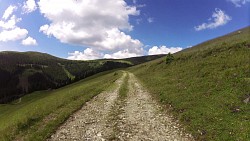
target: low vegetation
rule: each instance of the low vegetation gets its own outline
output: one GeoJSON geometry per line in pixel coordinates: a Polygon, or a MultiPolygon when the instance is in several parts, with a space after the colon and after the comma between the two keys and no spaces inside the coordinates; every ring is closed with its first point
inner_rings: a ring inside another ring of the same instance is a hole
{"type": "Polygon", "coordinates": [[[104,72],[87,78],[83,80],[56,90],[41,91],[32,93],[25,96],[13,102],[8,104],[4,104],[0,105],[0,140],[37,140],[35,141],[44,140],[50,136],[53,131],[62,123],[75,111],[79,109],[84,103],[103,91],[105,90],[114,88],[114,83],[117,79],[121,77],[122,73],[123,72],[117,71],[114,76],[114,72],[104,72]]]}
{"type": "Polygon", "coordinates": [[[122,84],[121,85],[120,89],[119,90],[119,97],[122,99],[126,97],[129,89],[128,88],[128,84],[129,76],[126,72],[126,75],[122,84]]]}
{"type": "Polygon", "coordinates": [[[108,140],[120,140],[119,137],[119,133],[122,132],[120,128],[118,127],[120,123],[122,117],[120,116],[124,111],[123,107],[125,106],[126,102],[127,95],[129,91],[129,85],[128,83],[129,77],[128,73],[123,71],[123,72],[125,76],[123,79],[123,81],[120,86],[118,94],[119,94],[117,100],[116,100],[114,105],[111,110],[109,117],[109,121],[112,125],[114,133],[113,131],[113,133],[109,138],[108,140]]]}
{"type": "Polygon", "coordinates": [[[170,53],[169,52],[166,56],[166,64],[172,63],[171,62],[174,60],[174,56],[170,53]]]}
{"type": "Polygon", "coordinates": [[[192,133],[196,140],[203,140],[220,141],[224,140],[229,141],[243,141],[250,140],[250,103],[246,101],[249,101],[250,85],[250,60],[249,56],[250,52],[250,27],[241,30],[241,32],[234,32],[225,36],[212,40],[174,54],[174,60],[170,63],[166,64],[166,57],[159,59],[130,68],[129,71],[133,72],[144,84],[155,97],[164,104],[168,105],[176,118],[180,120],[189,132],[192,133]]]}

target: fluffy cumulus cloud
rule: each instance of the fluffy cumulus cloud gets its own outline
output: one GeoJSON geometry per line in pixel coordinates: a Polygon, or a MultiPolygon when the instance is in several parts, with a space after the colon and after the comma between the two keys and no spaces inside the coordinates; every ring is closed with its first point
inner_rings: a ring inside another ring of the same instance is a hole
{"type": "Polygon", "coordinates": [[[36,40],[29,36],[30,37],[25,38],[27,39],[22,40],[22,45],[29,46],[33,46],[37,45],[37,44],[36,40]]]}
{"type": "Polygon", "coordinates": [[[113,53],[108,54],[101,53],[97,50],[95,50],[91,48],[88,48],[83,51],[84,52],[76,51],[72,53],[69,53],[69,57],[66,59],[75,60],[92,60],[105,58],[108,59],[116,59],[127,58],[139,56],[144,55],[141,53],[135,53],[138,52],[143,52],[143,49],[136,51],[128,49],[121,50],[113,53]]]}
{"type": "Polygon", "coordinates": [[[163,54],[174,53],[175,53],[182,50],[184,48],[178,47],[171,47],[169,48],[165,46],[159,46],[161,47],[155,46],[153,46],[153,47],[149,49],[148,54],[149,55],[163,54]]]}
{"type": "Polygon", "coordinates": [[[12,15],[10,19],[6,21],[0,20],[0,28],[5,29],[5,30],[8,29],[12,29],[16,27],[16,24],[22,20],[21,18],[18,18],[14,15],[12,15]]]}
{"type": "Polygon", "coordinates": [[[1,32],[0,33],[0,41],[6,42],[9,41],[14,41],[18,40],[23,39],[27,36],[28,32],[26,29],[22,29],[18,27],[16,27],[10,30],[4,30],[1,32]]]}
{"type": "Polygon", "coordinates": [[[139,55],[135,53],[128,50],[129,49],[124,49],[126,50],[119,51],[112,54],[105,54],[103,58],[110,59],[110,58],[117,59],[126,58],[135,57],[139,55]]]}
{"type": "Polygon", "coordinates": [[[250,0],[227,0],[233,3],[236,7],[240,7],[248,2],[250,2],[250,0]]]}
{"type": "Polygon", "coordinates": [[[23,39],[27,36],[28,32],[27,30],[19,27],[16,24],[22,20],[21,18],[18,18],[14,15],[13,14],[14,11],[18,9],[16,8],[18,7],[10,5],[5,11],[3,15],[1,20],[0,21],[0,42],[14,41],[18,40],[23,39]]]}
{"type": "Polygon", "coordinates": [[[98,52],[93,50],[94,49],[88,48],[86,49],[82,52],[78,51],[72,52],[74,53],[69,53],[69,57],[66,59],[77,60],[92,60],[99,59],[103,57],[103,54],[102,54],[98,52]]]}
{"type": "Polygon", "coordinates": [[[233,19],[229,16],[223,11],[217,8],[216,7],[214,14],[213,12],[212,18],[210,18],[208,23],[202,23],[202,24],[195,27],[194,27],[196,31],[199,31],[207,29],[212,29],[216,28],[220,26],[222,26],[226,24],[231,20],[233,19]]]}
{"type": "Polygon", "coordinates": [[[22,6],[23,13],[30,13],[36,10],[37,8],[37,6],[35,0],[26,0],[28,1],[24,2],[23,7],[22,6]]]}
{"type": "MultiPolygon", "coordinates": [[[[125,32],[133,31],[133,26],[129,22],[129,16],[136,16],[140,14],[140,11],[137,10],[136,6],[128,6],[124,0],[86,0],[82,1],[68,0],[61,0],[59,4],[57,1],[51,0],[40,0],[38,3],[41,13],[51,22],[40,27],[40,32],[42,32],[48,36],[53,36],[59,40],[63,43],[86,46],[93,50],[100,51],[108,51],[112,53],[118,52],[122,50],[128,50],[128,52],[138,55],[140,55],[143,53],[142,48],[143,44],[138,40],[133,38],[125,32]]],[[[84,57],[85,53],[83,52],[78,52],[76,53],[84,57]]]]}
{"type": "Polygon", "coordinates": [[[10,5],[5,11],[2,17],[4,20],[7,20],[14,11],[17,10],[17,7],[12,5],[10,5]]]}

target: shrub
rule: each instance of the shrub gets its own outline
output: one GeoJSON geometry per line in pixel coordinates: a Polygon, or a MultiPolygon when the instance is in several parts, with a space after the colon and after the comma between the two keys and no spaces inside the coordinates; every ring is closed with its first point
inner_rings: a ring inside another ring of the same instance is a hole
{"type": "Polygon", "coordinates": [[[169,52],[166,56],[166,64],[172,63],[171,62],[174,60],[174,56],[170,53],[169,52]]]}

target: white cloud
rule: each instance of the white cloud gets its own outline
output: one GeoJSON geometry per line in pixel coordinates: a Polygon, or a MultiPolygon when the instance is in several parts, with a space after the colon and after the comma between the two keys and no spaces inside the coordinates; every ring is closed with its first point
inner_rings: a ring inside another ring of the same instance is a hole
{"type": "Polygon", "coordinates": [[[49,25],[46,24],[46,25],[41,26],[39,30],[39,32],[43,32],[44,34],[48,33],[49,25]]]}
{"type": "Polygon", "coordinates": [[[93,60],[103,58],[103,54],[102,54],[98,52],[93,50],[93,49],[88,48],[86,49],[82,52],[78,51],[72,52],[74,53],[69,53],[69,57],[66,59],[75,60],[93,60]]]}
{"type": "Polygon", "coordinates": [[[37,8],[37,6],[35,0],[26,0],[28,1],[24,2],[24,4],[22,8],[24,14],[25,13],[30,13],[36,10],[37,8]]]}
{"type": "Polygon", "coordinates": [[[44,25],[40,27],[40,32],[42,32],[48,36],[53,36],[59,40],[64,43],[79,45],[93,49],[99,51],[107,50],[112,51],[126,50],[127,49],[131,52],[139,54],[142,49],[143,44],[138,40],[134,39],[129,35],[127,35],[123,30],[129,31],[133,29],[133,26],[129,22],[129,16],[133,15],[135,16],[140,14],[140,13],[135,6],[128,6],[124,0],[86,0],[82,1],[68,0],[61,0],[59,4],[58,1],[52,0],[40,0],[38,3],[41,12],[51,23],[44,25]]]}
{"type": "Polygon", "coordinates": [[[159,46],[153,46],[153,47],[149,49],[148,54],[149,55],[163,54],[174,53],[175,53],[182,50],[184,48],[178,47],[173,47],[167,48],[166,46],[162,46],[158,47],[159,46]]]}
{"type": "MultiPolygon", "coordinates": [[[[94,50],[90,48],[88,48],[82,52],[78,51],[72,52],[74,53],[69,53],[69,57],[66,59],[77,60],[87,60],[104,59],[102,58],[111,59],[118,59],[129,58],[133,57],[142,56],[144,51],[142,50],[138,51],[138,53],[136,53],[132,50],[126,49],[111,53],[104,54],[94,50]]],[[[153,46],[153,47],[149,49],[148,54],[149,55],[166,54],[171,53],[175,53],[182,50],[184,48],[178,47],[171,47],[169,48],[165,46],[156,47],[158,46],[153,46]]]]}
{"type": "Polygon", "coordinates": [[[4,30],[1,32],[0,33],[0,41],[6,42],[9,41],[13,41],[23,39],[27,36],[28,32],[26,29],[22,29],[18,27],[13,28],[15,29],[8,30],[4,30]]]}
{"type": "Polygon", "coordinates": [[[146,6],[146,4],[136,4],[139,2],[136,0],[134,0],[132,1],[134,5],[136,5],[137,8],[141,8],[146,6]]]}
{"type": "Polygon", "coordinates": [[[150,17],[146,20],[150,23],[154,22],[154,19],[151,17],[150,17]]]}
{"type": "Polygon", "coordinates": [[[212,22],[210,22],[201,24],[201,25],[194,27],[196,31],[198,31],[208,29],[213,29],[226,24],[231,20],[233,19],[229,16],[223,11],[217,8],[216,7],[214,14],[213,12],[212,18],[211,18],[208,20],[212,22]]]}
{"type": "Polygon", "coordinates": [[[140,53],[141,51],[142,44],[139,40],[133,39],[132,40],[131,36],[127,35],[123,32],[119,31],[117,28],[115,28],[108,31],[106,31],[107,37],[103,41],[96,43],[94,43],[94,46],[99,47],[97,46],[101,47],[100,50],[103,48],[104,49],[113,50],[128,49],[136,53],[140,53]]]}
{"type": "Polygon", "coordinates": [[[112,54],[105,54],[103,58],[111,59],[110,58],[116,59],[129,58],[143,55],[141,54],[137,54],[133,52],[131,52],[127,49],[121,51],[119,51],[112,54]]]}
{"type": "Polygon", "coordinates": [[[22,40],[22,44],[26,46],[33,46],[37,45],[37,41],[31,37],[30,36],[26,38],[27,39],[22,40]]]}
{"type": "Polygon", "coordinates": [[[10,5],[5,11],[3,15],[1,20],[0,21],[0,42],[14,41],[18,40],[23,39],[27,36],[28,32],[26,29],[23,29],[17,26],[16,24],[22,20],[21,18],[18,18],[14,15],[13,14],[14,11],[18,9],[16,8],[18,7],[10,5]],[[12,18],[9,18],[10,17],[12,18]]]}
{"type": "Polygon", "coordinates": [[[5,11],[2,17],[4,20],[7,20],[14,11],[17,10],[17,7],[12,5],[10,5],[5,11]]]}
{"type": "Polygon", "coordinates": [[[143,54],[143,49],[141,48],[140,50],[132,49],[126,49],[122,50],[112,53],[108,53],[104,55],[104,54],[97,51],[91,48],[88,48],[83,51],[84,52],[76,51],[72,53],[69,53],[69,57],[66,59],[75,60],[91,60],[107,58],[110,59],[110,58],[115,59],[129,58],[131,57],[142,56],[143,54]]]}
{"type": "Polygon", "coordinates": [[[250,0],[227,0],[233,3],[236,7],[240,7],[248,2],[250,2],[250,0]]]}
{"type": "Polygon", "coordinates": [[[4,29],[12,29],[16,27],[16,23],[20,22],[22,19],[20,18],[18,18],[14,15],[12,15],[10,19],[7,21],[6,22],[1,20],[0,23],[0,27],[4,29]]]}

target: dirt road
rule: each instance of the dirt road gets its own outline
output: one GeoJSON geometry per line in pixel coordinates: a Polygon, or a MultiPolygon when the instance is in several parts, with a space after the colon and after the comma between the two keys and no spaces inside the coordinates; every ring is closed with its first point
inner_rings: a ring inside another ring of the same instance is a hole
{"type": "Polygon", "coordinates": [[[69,118],[56,132],[49,140],[55,141],[60,140],[76,140],[99,141],[111,140],[128,141],[126,140],[135,141],[144,140],[149,141],[153,141],[157,140],[162,141],[188,141],[193,140],[191,136],[182,132],[182,130],[179,126],[167,112],[161,108],[161,107],[142,86],[133,74],[126,72],[120,79],[116,81],[116,88],[110,91],[103,92],[87,103],[78,111],[69,118]],[[128,77],[128,92],[126,96],[121,98],[119,95],[119,91],[120,87],[124,80],[126,74],[128,77]]]}

